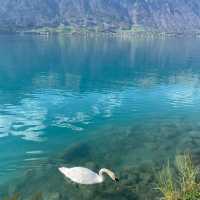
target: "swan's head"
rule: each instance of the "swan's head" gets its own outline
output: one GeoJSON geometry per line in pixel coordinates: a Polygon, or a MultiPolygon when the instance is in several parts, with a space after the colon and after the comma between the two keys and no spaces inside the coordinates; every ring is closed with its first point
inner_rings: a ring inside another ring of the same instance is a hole
{"type": "Polygon", "coordinates": [[[119,178],[112,172],[110,175],[111,179],[116,182],[119,182],[119,178]]]}
{"type": "Polygon", "coordinates": [[[104,168],[100,170],[99,174],[102,175],[104,173],[108,175],[113,181],[118,182],[119,182],[119,180],[117,176],[116,177],[115,173],[110,170],[104,168]]]}

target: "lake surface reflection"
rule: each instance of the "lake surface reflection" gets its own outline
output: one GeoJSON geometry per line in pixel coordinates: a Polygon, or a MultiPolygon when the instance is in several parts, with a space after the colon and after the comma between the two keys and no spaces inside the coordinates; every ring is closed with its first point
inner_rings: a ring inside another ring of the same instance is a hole
{"type": "Polygon", "coordinates": [[[172,158],[177,154],[188,150],[192,152],[195,164],[200,164],[199,153],[200,133],[200,40],[188,38],[148,39],[136,39],[104,37],[87,37],[75,36],[71,37],[57,36],[2,36],[0,38],[0,158],[0,196],[10,196],[19,194],[19,199],[31,199],[35,198],[52,200],[81,199],[154,199],[158,195],[155,189],[155,171],[160,169],[163,163],[172,158]],[[70,166],[85,166],[97,171],[101,168],[105,167],[113,169],[120,176],[120,184],[114,184],[108,180],[101,185],[89,187],[81,186],[75,186],[64,179],[57,169],[61,165],[70,166]]]}

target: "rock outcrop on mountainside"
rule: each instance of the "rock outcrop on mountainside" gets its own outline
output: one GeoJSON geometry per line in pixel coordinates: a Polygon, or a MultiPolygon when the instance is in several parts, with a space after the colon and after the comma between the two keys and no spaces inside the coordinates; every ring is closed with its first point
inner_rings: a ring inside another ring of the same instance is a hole
{"type": "Polygon", "coordinates": [[[129,30],[133,27],[139,27],[139,29],[148,29],[163,32],[187,32],[198,31],[200,28],[200,0],[0,0],[0,31],[7,31],[26,30],[44,27],[53,27],[66,26],[78,28],[86,28],[106,30],[110,31],[117,30],[129,30]]]}

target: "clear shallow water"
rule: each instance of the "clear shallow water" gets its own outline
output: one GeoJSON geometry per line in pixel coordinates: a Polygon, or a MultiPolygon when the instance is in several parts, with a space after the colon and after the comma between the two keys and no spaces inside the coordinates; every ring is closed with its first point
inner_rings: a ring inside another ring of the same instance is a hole
{"type": "Polygon", "coordinates": [[[42,195],[44,199],[145,199],[154,199],[157,194],[153,189],[155,183],[154,170],[159,168],[167,159],[186,150],[193,152],[195,163],[199,165],[200,124],[199,120],[200,116],[200,39],[127,39],[94,37],[96,38],[74,37],[18,36],[0,36],[0,156],[0,180],[1,190],[0,195],[11,195],[19,192],[22,199],[30,199],[35,195],[42,195]],[[100,186],[88,187],[76,186],[64,180],[57,170],[60,165],[72,166],[79,165],[88,167],[96,171],[100,168],[107,167],[115,170],[121,180],[119,185],[113,184],[108,180],[100,186]]]}

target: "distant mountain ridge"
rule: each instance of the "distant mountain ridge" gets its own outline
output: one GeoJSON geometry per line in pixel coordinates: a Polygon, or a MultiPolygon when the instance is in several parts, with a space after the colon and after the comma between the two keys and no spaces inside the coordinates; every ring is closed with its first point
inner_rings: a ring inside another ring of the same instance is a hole
{"type": "Polygon", "coordinates": [[[110,31],[121,30],[129,30],[133,27],[138,27],[145,30],[148,29],[163,32],[185,32],[200,31],[200,0],[0,0],[0,31],[7,31],[26,30],[45,27],[56,27],[60,26],[80,28],[87,28],[110,31]]]}

